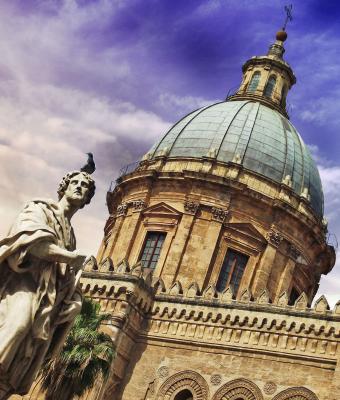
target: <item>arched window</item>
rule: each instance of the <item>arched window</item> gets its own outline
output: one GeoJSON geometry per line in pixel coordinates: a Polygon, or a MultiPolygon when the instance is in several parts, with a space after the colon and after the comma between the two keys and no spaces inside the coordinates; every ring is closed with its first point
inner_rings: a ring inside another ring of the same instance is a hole
{"type": "Polygon", "coordinates": [[[271,76],[268,81],[264,91],[264,95],[267,97],[271,97],[276,83],[276,78],[275,76],[271,76]]]}
{"type": "Polygon", "coordinates": [[[245,399],[250,400],[263,400],[263,397],[261,391],[257,386],[257,385],[252,382],[242,378],[240,378],[229,382],[221,387],[213,396],[212,400],[241,400],[245,399]]]}
{"type": "Polygon", "coordinates": [[[252,77],[249,85],[247,89],[248,92],[253,93],[257,88],[259,83],[260,77],[260,71],[259,73],[258,71],[254,73],[252,77]]]}
{"type": "Polygon", "coordinates": [[[176,394],[174,400],[193,400],[193,395],[190,390],[186,389],[185,389],[176,394]]]}

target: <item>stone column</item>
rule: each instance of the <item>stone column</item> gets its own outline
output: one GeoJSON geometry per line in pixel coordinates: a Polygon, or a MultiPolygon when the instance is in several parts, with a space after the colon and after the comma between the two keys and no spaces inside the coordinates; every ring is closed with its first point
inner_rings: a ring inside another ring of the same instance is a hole
{"type": "Polygon", "coordinates": [[[260,264],[254,281],[253,288],[253,293],[255,297],[259,295],[263,289],[267,288],[268,281],[274,262],[276,254],[277,249],[283,239],[279,232],[275,232],[272,228],[268,233],[267,237],[268,243],[266,248],[261,258],[260,264]]]}
{"type": "Polygon", "coordinates": [[[106,256],[110,256],[115,266],[122,258],[118,253],[116,248],[118,243],[121,236],[120,233],[125,223],[128,209],[128,203],[123,203],[117,208],[116,217],[116,221],[112,232],[107,251],[104,253],[106,256]]]}
{"type": "Polygon", "coordinates": [[[288,258],[287,262],[285,266],[278,285],[275,295],[276,299],[285,291],[289,292],[288,291],[290,287],[292,279],[292,277],[295,267],[296,263],[295,262],[292,258],[288,258]]]}
{"type": "Polygon", "coordinates": [[[162,278],[167,288],[171,286],[184,253],[193,224],[195,218],[195,214],[191,213],[185,213],[182,217],[180,224],[178,227],[177,231],[170,248],[164,268],[162,272],[162,278]]]}
{"type": "Polygon", "coordinates": [[[120,260],[124,258],[129,258],[131,250],[135,242],[136,235],[138,231],[141,218],[141,212],[145,206],[145,202],[142,200],[138,200],[133,202],[132,203],[132,214],[128,217],[126,221],[127,225],[121,235],[119,246],[117,250],[120,260]]]}

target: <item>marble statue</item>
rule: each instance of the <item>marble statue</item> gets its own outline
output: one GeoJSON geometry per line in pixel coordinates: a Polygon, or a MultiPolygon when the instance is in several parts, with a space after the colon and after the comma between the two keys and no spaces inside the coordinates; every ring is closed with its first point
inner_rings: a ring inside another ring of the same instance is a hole
{"type": "Polygon", "coordinates": [[[45,358],[52,357],[59,352],[76,316],[80,312],[82,299],[79,281],[86,256],[75,250],[76,244],[74,233],[70,221],[73,215],[91,201],[95,191],[94,181],[87,172],[76,171],[67,174],[61,181],[58,191],[59,201],[39,199],[27,203],[16,219],[7,237],[0,242],[0,400],[6,399],[12,394],[24,394],[28,392],[45,358]]]}

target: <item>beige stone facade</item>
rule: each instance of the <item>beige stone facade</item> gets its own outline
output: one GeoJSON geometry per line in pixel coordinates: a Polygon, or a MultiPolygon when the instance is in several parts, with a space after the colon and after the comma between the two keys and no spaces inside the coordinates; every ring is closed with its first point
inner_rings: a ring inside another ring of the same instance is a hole
{"type": "Polygon", "coordinates": [[[129,400],[174,399],[177,393],[189,388],[195,399],[246,399],[256,400],[261,399],[338,400],[340,391],[339,366],[339,348],[340,310],[339,305],[330,311],[326,300],[323,296],[309,309],[307,297],[301,296],[292,307],[287,304],[288,298],[283,294],[275,303],[269,303],[269,293],[265,290],[253,300],[249,291],[244,291],[238,300],[234,300],[230,289],[219,295],[211,286],[201,292],[196,284],[185,287],[179,281],[169,287],[160,279],[152,283],[150,273],[146,276],[139,264],[132,268],[126,263],[120,263],[114,272],[111,265],[107,262],[87,272],[83,282],[84,293],[100,302],[104,310],[112,313],[112,323],[106,327],[116,342],[118,353],[111,377],[105,388],[103,398],[129,400]]]}

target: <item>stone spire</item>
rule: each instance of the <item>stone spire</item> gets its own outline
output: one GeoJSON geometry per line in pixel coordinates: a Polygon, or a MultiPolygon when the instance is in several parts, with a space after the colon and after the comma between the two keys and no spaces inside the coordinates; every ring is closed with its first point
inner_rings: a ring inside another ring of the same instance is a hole
{"type": "Polygon", "coordinates": [[[246,61],[242,68],[243,74],[243,78],[240,87],[235,93],[226,100],[253,100],[261,103],[278,111],[283,115],[289,119],[286,107],[286,100],[287,94],[290,89],[296,82],[296,78],[289,64],[282,58],[285,51],[284,46],[284,42],[287,38],[287,34],[284,28],[276,33],[276,39],[274,43],[270,45],[267,55],[263,56],[255,56],[246,61]]]}

